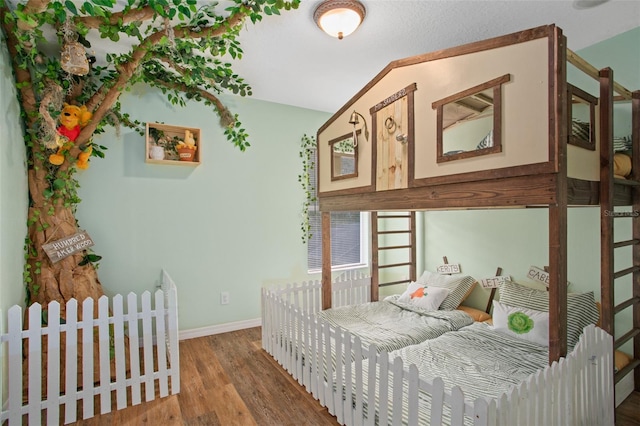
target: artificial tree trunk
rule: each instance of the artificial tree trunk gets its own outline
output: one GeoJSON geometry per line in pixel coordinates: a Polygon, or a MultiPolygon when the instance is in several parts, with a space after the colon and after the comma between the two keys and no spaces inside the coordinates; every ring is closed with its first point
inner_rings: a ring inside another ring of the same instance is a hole
{"type": "Polygon", "coordinates": [[[28,181],[30,200],[28,227],[28,251],[27,262],[31,280],[28,286],[28,303],[40,303],[44,310],[49,302],[56,301],[61,304],[61,315],[65,318],[65,304],[74,297],[81,304],[84,299],[91,297],[97,305],[97,301],[104,293],[95,268],[91,262],[82,262],[86,255],[85,251],[77,252],[54,263],[49,258],[43,248],[45,244],[76,234],[79,230],[74,213],[75,208],[64,192],[52,193],[52,180],[60,179],[61,181],[72,172],[68,161],[59,167],[48,164],[41,142],[35,140],[31,148],[31,162],[28,172],[28,181]]]}
{"type": "Polygon", "coordinates": [[[29,211],[30,219],[28,233],[30,241],[30,255],[27,260],[33,277],[29,290],[29,304],[37,302],[45,307],[49,302],[56,301],[61,304],[61,311],[64,316],[66,302],[73,298],[77,299],[80,304],[85,298],[90,297],[96,302],[104,293],[93,264],[89,262],[83,265],[79,265],[86,255],[84,251],[79,252],[53,263],[48,257],[43,248],[47,243],[73,235],[79,231],[72,207],[65,207],[61,201],[51,209],[43,202],[43,190],[49,186],[45,173],[31,169],[28,173],[30,193],[33,201],[29,211]]]}

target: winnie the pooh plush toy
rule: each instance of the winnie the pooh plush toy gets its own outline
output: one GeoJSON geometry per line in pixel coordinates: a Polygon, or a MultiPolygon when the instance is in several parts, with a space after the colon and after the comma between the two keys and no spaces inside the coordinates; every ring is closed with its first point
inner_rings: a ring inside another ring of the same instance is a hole
{"type": "MultiPolygon", "coordinates": [[[[92,117],[92,113],[87,110],[85,106],[76,106],[65,103],[61,112],[59,120],[61,124],[57,129],[59,135],[64,136],[57,139],[58,150],[55,154],[51,154],[49,158],[49,163],[60,166],[64,161],[64,153],[72,147],[74,142],[80,134],[81,129],[87,125],[92,117]]],[[[87,161],[91,151],[82,162],[83,168],[88,168],[87,161]]]]}

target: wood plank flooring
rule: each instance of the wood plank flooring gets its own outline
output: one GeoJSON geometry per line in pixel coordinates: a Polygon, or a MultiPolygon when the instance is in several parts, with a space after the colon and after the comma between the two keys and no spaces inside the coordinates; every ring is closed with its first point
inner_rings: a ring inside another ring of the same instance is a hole
{"type": "MultiPolygon", "coordinates": [[[[77,422],[78,426],[168,425],[209,426],[260,426],[337,425],[336,420],[275,362],[261,347],[261,328],[252,328],[244,330],[182,341],[180,343],[181,389],[180,394],[77,422]]],[[[634,392],[616,411],[616,426],[640,426],[640,392],[634,392]]]]}
{"type": "Polygon", "coordinates": [[[252,328],[228,333],[181,341],[180,348],[181,390],[179,394],[77,422],[78,426],[166,425],[239,426],[303,425],[318,426],[338,424],[334,418],[261,348],[261,328],[252,328]]]}

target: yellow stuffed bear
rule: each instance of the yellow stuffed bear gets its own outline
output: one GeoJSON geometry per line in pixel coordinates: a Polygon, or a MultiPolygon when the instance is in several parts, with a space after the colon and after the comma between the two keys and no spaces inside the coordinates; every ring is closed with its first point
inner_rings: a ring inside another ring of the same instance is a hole
{"type": "MultiPolygon", "coordinates": [[[[57,139],[58,151],[54,154],[50,155],[49,160],[50,163],[58,166],[64,163],[64,152],[73,147],[73,143],[79,135],[82,128],[88,124],[92,116],[91,112],[87,110],[85,106],[76,106],[65,103],[61,112],[59,120],[61,124],[57,129],[58,133],[62,136],[57,139]]],[[[84,168],[88,167],[86,163],[88,156],[83,161],[84,168]]]]}

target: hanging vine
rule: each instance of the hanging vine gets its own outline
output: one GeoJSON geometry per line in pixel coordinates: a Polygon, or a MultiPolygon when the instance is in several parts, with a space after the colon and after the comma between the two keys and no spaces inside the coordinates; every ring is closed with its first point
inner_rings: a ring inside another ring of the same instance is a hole
{"type": "Polygon", "coordinates": [[[312,176],[316,172],[315,168],[316,160],[317,145],[315,137],[304,134],[301,139],[301,144],[299,156],[302,160],[302,164],[303,168],[302,173],[297,177],[305,194],[302,208],[301,219],[302,242],[307,243],[312,236],[310,219],[309,218],[309,210],[312,204],[317,201],[316,193],[316,189],[313,184],[312,176]]]}

